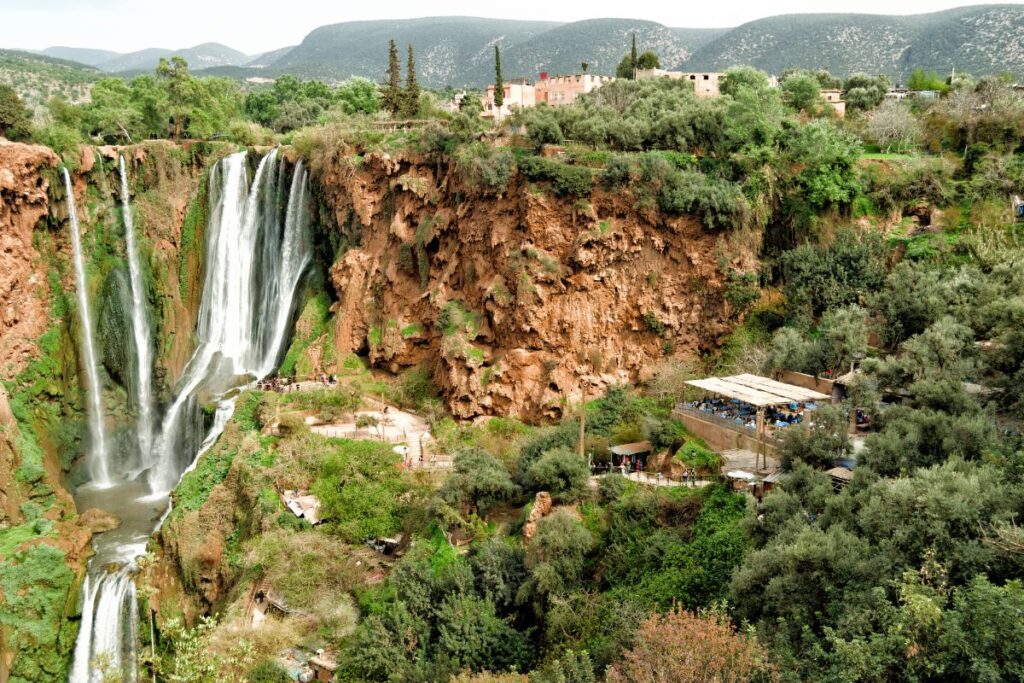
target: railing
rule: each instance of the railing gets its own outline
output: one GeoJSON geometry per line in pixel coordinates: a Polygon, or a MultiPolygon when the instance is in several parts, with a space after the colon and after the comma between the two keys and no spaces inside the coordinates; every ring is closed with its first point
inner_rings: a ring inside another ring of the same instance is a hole
{"type": "MultiPolygon", "coordinates": [[[[724,418],[714,413],[701,410],[688,406],[684,403],[680,403],[675,406],[674,411],[700,419],[730,430],[739,433],[749,436],[755,439],[759,438],[756,429],[749,427],[745,424],[736,424],[733,419],[724,418]]],[[[762,438],[765,443],[774,445],[778,445],[782,442],[770,433],[766,431],[762,438]]]]}

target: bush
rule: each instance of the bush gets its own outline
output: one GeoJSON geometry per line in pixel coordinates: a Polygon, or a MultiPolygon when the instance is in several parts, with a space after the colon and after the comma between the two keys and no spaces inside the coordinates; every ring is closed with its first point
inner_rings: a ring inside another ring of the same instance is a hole
{"type": "Polygon", "coordinates": [[[631,482],[623,476],[619,474],[611,474],[599,478],[598,483],[598,496],[601,503],[606,505],[616,501],[631,487],[631,482]]]}
{"type": "Polygon", "coordinates": [[[550,181],[557,195],[586,196],[590,194],[593,184],[593,170],[587,167],[570,165],[542,157],[529,156],[522,159],[519,164],[520,170],[527,179],[537,182],[550,181]]]}
{"type": "Polygon", "coordinates": [[[524,477],[525,486],[530,492],[548,491],[556,502],[573,502],[583,498],[588,494],[589,470],[587,464],[578,454],[565,447],[559,447],[544,452],[539,459],[530,466],[524,477]]]}
{"type": "Polygon", "coordinates": [[[369,538],[390,536],[401,530],[407,503],[402,496],[409,488],[400,470],[396,468],[400,459],[386,443],[370,441],[341,441],[332,446],[324,439],[324,448],[327,452],[323,458],[319,474],[312,487],[312,491],[322,502],[322,513],[326,526],[348,543],[361,543],[369,538]]]}
{"type": "Polygon", "coordinates": [[[458,505],[465,504],[477,509],[481,515],[486,514],[489,508],[496,503],[510,499],[518,493],[519,488],[513,482],[510,474],[504,465],[484,450],[477,448],[471,448],[457,454],[454,460],[454,473],[444,482],[439,495],[450,504],[458,505]]]}
{"type": "Polygon", "coordinates": [[[653,614],[637,632],[635,648],[625,654],[623,662],[611,668],[606,679],[609,683],[684,683],[699,681],[749,681],[762,674],[767,681],[779,679],[770,666],[767,654],[753,635],[738,633],[726,616],[715,613],[699,616],[676,607],[666,615],[653,614]]]}
{"type": "Polygon", "coordinates": [[[696,469],[700,472],[713,472],[717,473],[722,464],[722,459],[720,455],[693,440],[687,440],[679,449],[675,454],[675,458],[685,464],[696,469]]]}
{"type": "Polygon", "coordinates": [[[498,194],[505,192],[516,170],[515,157],[509,149],[495,147],[481,142],[476,142],[459,148],[455,157],[456,165],[463,180],[472,187],[498,194]]]}
{"type": "Polygon", "coordinates": [[[629,157],[620,155],[615,155],[609,159],[605,166],[602,176],[602,180],[605,185],[610,188],[614,188],[626,185],[630,182],[633,170],[633,165],[629,157]]]}
{"type": "Polygon", "coordinates": [[[59,124],[52,124],[37,130],[32,134],[35,141],[52,149],[61,157],[70,170],[76,168],[78,163],[79,147],[83,139],[79,132],[67,126],[59,124]]]}
{"type": "Polygon", "coordinates": [[[255,665],[249,672],[246,678],[247,683],[290,683],[292,679],[285,670],[272,660],[263,660],[255,665]]]}
{"type": "Polygon", "coordinates": [[[696,171],[676,171],[668,174],[658,196],[659,207],[665,212],[678,215],[689,214],[701,217],[704,226],[710,230],[726,227],[735,227],[742,221],[747,209],[745,200],[737,184],[711,177],[696,171]]]}

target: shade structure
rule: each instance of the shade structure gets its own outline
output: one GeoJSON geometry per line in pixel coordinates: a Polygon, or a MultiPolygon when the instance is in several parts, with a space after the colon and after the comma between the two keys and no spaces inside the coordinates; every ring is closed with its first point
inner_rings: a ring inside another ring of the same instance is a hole
{"type": "Polygon", "coordinates": [[[727,377],[715,377],[686,381],[687,384],[728,398],[735,399],[760,407],[817,401],[830,401],[831,397],[823,393],[763,377],[746,373],[727,377]]]}

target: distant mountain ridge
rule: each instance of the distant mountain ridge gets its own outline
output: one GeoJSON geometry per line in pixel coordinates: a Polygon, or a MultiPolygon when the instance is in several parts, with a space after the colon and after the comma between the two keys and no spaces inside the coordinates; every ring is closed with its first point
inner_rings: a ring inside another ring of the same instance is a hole
{"type": "Polygon", "coordinates": [[[812,14],[781,15],[753,21],[734,28],[707,29],[673,28],[638,19],[595,19],[566,23],[500,20],[465,17],[433,17],[409,20],[350,22],[319,27],[282,58],[267,65],[267,73],[289,73],[306,77],[342,79],[355,74],[382,81],[387,62],[386,42],[393,37],[402,48],[414,44],[419,80],[426,85],[481,86],[493,81],[493,46],[501,46],[504,76],[536,78],[539,72],[574,73],[587,61],[591,73],[611,74],[629,47],[635,31],[640,49],[658,53],[664,69],[721,70],[746,63],[776,75],[788,67],[824,68],[841,77],[857,72],[886,75],[901,82],[916,68],[946,73],[954,68],[980,75],[1007,72],[1024,78],[1024,4],[971,6],[920,15],[812,14]]]}
{"type": "Polygon", "coordinates": [[[736,64],[748,64],[772,73],[778,73],[787,67],[824,68],[838,75],[860,72],[874,74],[885,73],[900,81],[916,68],[943,73],[956,69],[980,75],[1007,71],[1019,77],[1024,76],[1024,5],[979,5],[920,15],[896,16],[848,14],[820,14],[782,15],[753,21],[733,29],[698,49],[688,62],[694,70],[720,70],[736,64]]]}
{"type": "Polygon", "coordinates": [[[388,40],[396,40],[404,68],[406,45],[414,45],[418,79],[424,86],[483,86],[494,81],[494,46],[501,47],[504,78],[536,78],[540,72],[577,73],[585,61],[591,73],[612,74],[636,34],[640,50],[651,50],[659,55],[663,68],[694,71],[719,70],[746,63],[776,75],[788,67],[824,68],[841,77],[856,72],[887,75],[900,82],[915,68],[947,73],[954,68],[979,75],[1006,72],[1024,79],[1024,4],[971,6],[920,15],[812,14],[782,15],[756,20],[734,28],[700,29],[667,27],[653,21],[613,18],[584,20],[570,23],[466,17],[427,17],[418,19],[347,22],[322,26],[311,31],[299,45],[248,56],[221,44],[209,43],[178,51],[155,48],[112,57],[107,51],[60,47],[49,48],[42,53],[89,64],[104,71],[128,74],[152,70],[161,56],[182,55],[196,72],[236,77],[292,75],[338,82],[355,75],[382,82],[386,70],[388,40]]]}
{"type": "Polygon", "coordinates": [[[187,60],[193,70],[223,66],[240,66],[248,64],[254,58],[220,43],[204,43],[193,47],[174,50],[162,48],[152,48],[126,53],[120,53],[107,50],[53,46],[38,52],[50,57],[74,61],[111,73],[149,71],[154,70],[160,59],[180,56],[187,60]]]}

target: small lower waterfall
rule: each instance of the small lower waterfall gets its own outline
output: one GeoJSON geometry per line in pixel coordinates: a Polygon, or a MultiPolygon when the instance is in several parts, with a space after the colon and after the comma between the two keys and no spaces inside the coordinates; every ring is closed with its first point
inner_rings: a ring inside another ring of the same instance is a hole
{"type": "Polygon", "coordinates": [[[153,505],[166,505],[168,494],[195,463],[198,455],[213,445],[234,411],[233,390],[256,381],[274,370],[284,352],[301,280],[313,257],[308,212],[309,193],[308,174],[300,161],[294,168],[287,194],[288,170],[275,149],[262,158],[249,184],[245,152],[229,155],[211,169],[204,286],[196,332],[198,345],[179,382],[179,388],[151,445],[157,458],[147,473],[148,493],[139,481],[117,485],[128,490],[91,491],[97,498],[82,507],[103,507],[117,513],[124,523],[116,530],[97,537],[85,585],[82,617],[70,679],[71,683],[102,683],[104,670],[120,673],[122,683],[137,682],[136,657],[137,608],[134,582],[135,558],[143,552],[153,529],[153,505]],[[204,430],[203,404],[217,405],[212,425],[204,430]]]}
{"type": "Polygon", "coordinates": [[[112,483],[108,459],[109,454],[106,436],[98,366],[95,351],[91,313],[74,196],[74,190],[67,168],[62,168],[70,226],[76,284],[76,292],[79,318],[82,332],[80,341],[81,361],[84,371],[88,423],[90,439],[87,463],[92,485],[99,487],[109,487],[112,483]]]}
{"type": "Polygon", "coordinates": [[[87,575],[82,590],[83,596],[83,610],[80,630],[92,633],[90,638],[78,638],[75,649],[73,668],[69,679],[71,683],[103,683],[105,671],[120,673],[123,681],[135,681],[137,670],[135,656],[138,622],[135,584],[132,567],[125,567],[109,572],[104,570],[97,575],[87,575]]]}
{"type": "Polygon", "coordinates": [[[136,398],[137,408],[136,434],[140,456],[145,461],[151,457],[151,444],[153,435],[154,415],[154,406],[152,390],[153,347],[145,300],[146,296],[141,268],[138,246],[135,239],[133,217],[124,158],[122,154],[119,158],[120,185],[126,249],[128,259],[131,289],[132,307],[132,328],[136,357],[136,398]]]}

